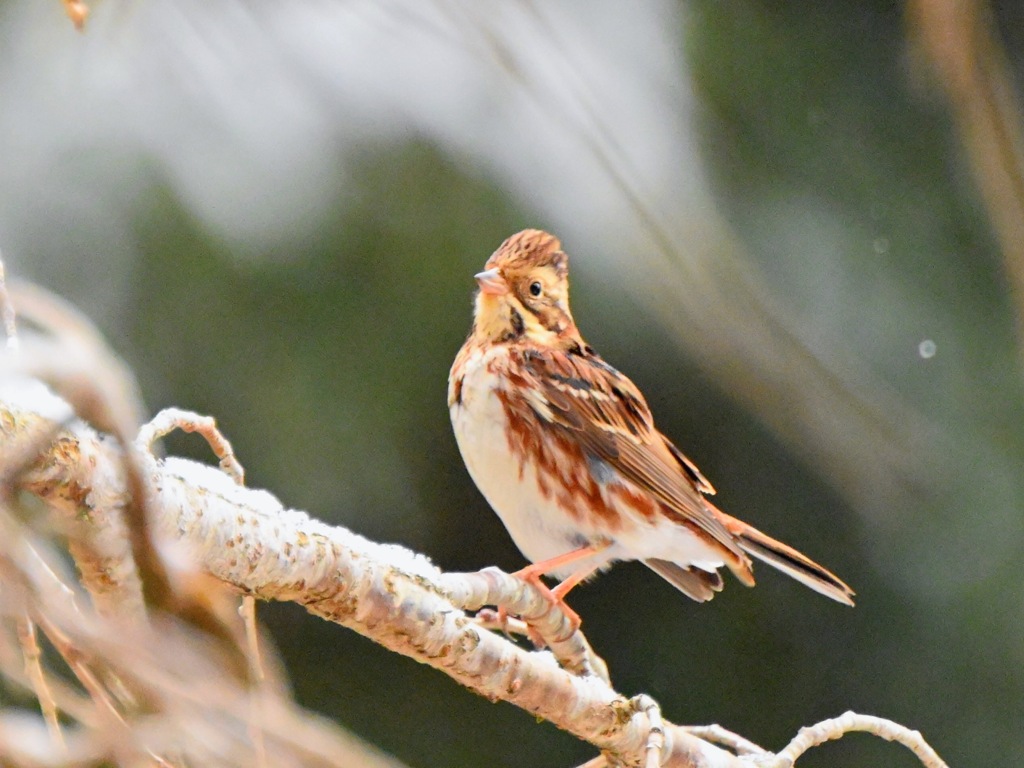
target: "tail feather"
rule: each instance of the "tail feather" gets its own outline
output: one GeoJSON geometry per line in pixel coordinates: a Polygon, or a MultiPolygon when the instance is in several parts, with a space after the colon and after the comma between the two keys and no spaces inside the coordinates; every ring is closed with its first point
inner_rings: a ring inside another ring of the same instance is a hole
{"type": "Polygon", "coordinates": [[[642,562],[690,598],[698,602],[705,602],[713,598],[716,593],[722,590],[724,584],[720,574],[714,571],[709,572],[694,568],[686,568],[670,561],[651,558],[642,562]]]}
{"type": "Polygon", "coordinates": [[[736,532],[739,545],[744,552],[774,567],[812,589],[840,603],[853,606],[854,591],[834,574],[791,547],[749,526],[744,525],[743,529],[736,532]]]}
{"type": "MultiPolygon", "coordinates": [[[[743,554],[725,563],[746,586],[752,586],[754,582],[749,560],[744,555],[748,555],[768,564],[813,590],[840,603],[853,606],[855,592],[833,573],[796,550],[722,511],[705,499],[705,504],[712,510],[743,554]]],[[[686,595],[699,602],[710,600],[723,588],[723,581],[718,571],[707,571],[694,567],[689,567],[665,560],[651,558],[642,562],[686,595]]]]}

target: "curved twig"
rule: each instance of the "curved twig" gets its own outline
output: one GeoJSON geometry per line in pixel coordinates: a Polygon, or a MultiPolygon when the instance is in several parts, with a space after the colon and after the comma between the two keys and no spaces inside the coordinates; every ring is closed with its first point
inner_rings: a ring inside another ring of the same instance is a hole
{"type": "Polygon", "coordinates": [[[843,715],[800,729],[797,735],[777,756],[770,764],[784,768],[792,766],[799,757],[811,748],[832,740],[838,739],[850,732],[867,732],[888,740],[899,743],[911,750],[920,760],[924,768],[948,768],[948,766],[926,742],[920,732],[907,728],[888,719],[846,711],[843,715]]]}

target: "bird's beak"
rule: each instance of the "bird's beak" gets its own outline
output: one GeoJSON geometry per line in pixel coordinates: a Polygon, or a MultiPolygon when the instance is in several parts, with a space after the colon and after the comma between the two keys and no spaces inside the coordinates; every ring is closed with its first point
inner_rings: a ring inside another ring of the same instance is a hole
{"type": "Polygon", "coordinates": [[[508,285],[496,267],[479,273],[474,276],[479,285],[481,293],[491,296],[500,296],[508,293],[508,285]]]}

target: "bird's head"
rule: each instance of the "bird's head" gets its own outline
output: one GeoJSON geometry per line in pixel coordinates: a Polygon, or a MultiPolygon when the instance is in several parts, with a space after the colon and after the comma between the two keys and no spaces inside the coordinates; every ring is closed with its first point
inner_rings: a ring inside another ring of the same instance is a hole
{"type": "Polygon", "coordinates": [[[568,283],[568,259],[557,238],[543,231],[528,229],[509,237],[489,258],[483,271],[475,276],[479,286],[475,302],[474,326],[473,333],[483,340],[502,341],[525,339],[541,344],[555,344],[568,335],[578,336],[569,306],[568,283]]]}

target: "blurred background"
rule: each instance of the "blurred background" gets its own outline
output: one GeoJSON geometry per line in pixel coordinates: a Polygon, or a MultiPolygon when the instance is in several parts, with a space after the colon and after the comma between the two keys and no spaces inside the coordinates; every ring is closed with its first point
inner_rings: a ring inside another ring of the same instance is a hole
{"type": "MultiPolygon", "coordinates": [[[[442,569],[520,568],[524,561],[467,476],[451,434],[445,402],[447,370],[469,327],[474,274],[504,237],[526,226],[555,231],[571,258],[575,316],[589,341],[645,391],[659,423],[719,488],[717,504],[830,566],[859,593],[855,610],[833,604],[762,565],[757,590],[730,584],[710,605],[693,604],[640,565],[623,565],[574,593],[572,603],[620,692],[653,694],[673,722],[718,723],[776,750],[802,726],[853,708],[919,728],[950,765],[1019,766],[1024,760],[1024,603],[1018,568],[1024,554],[1024,400],[1021,387],[1024,209],[1019,94],[1024,74],[1024,9],[963,0],[772,2],[515,2],[106,0],[95,4],[83,35],[74,31],[58,0],[0,0],[0,244],[10,274],[35,280],[74,302],[96,321],[137,374],[150,411],[173,405],[215,415],[247,469],[247,481],[326,521],[427,553],[442,569]]],[[[593,750],[509,705],[491,705],[442,676],[288,604],[260,609],[286,661],[298,700],[414,766],[571,766],[590,758],[593,750]]],[[[808,754],[800,766],[917,766],[910,753],[874,738],[855,736],[808,754]]],[[[209,459],[199,440],[172,440],[171,450],[209,459]]]]}

